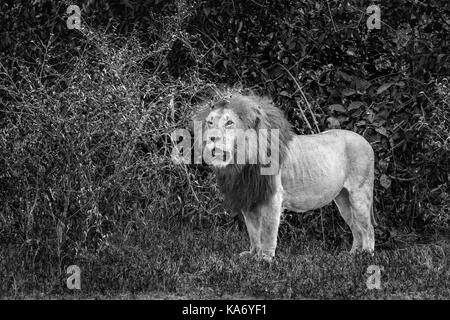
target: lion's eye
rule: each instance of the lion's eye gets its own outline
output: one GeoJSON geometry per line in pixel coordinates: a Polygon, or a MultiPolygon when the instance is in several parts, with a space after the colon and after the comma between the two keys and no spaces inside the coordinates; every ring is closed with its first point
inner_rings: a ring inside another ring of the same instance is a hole
{"type": "Polygon", "coordinates": [[[207,121],[207,123],[210,127],[211,126],[213,125],[213,121],[207,121]]]}
{"type": "Polygon", "coordinates": [[[225,125],[226,126],[230,126],[234,124],[234,122],[230,120],[228,120],[225,125]]]}

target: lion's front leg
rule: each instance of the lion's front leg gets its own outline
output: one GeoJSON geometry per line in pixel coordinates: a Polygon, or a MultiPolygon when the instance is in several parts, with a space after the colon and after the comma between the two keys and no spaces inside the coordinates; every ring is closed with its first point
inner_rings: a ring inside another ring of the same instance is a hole
{"type": "Polygon", "coordinates": [[[277,240],[278,232],[282,210],[282,191],[277,191],[273,196],[271,200],[266,204],[261,206],[260,212],[261,216],[261,250],[260,254],[263,259],[270,262],[275,255],[275,252],[277,244],[277,240]]]}
{"type": "Polygon", "coordinates": [[[258,253],[261,249],[261,240],[260,242],[261,236],[261,217],[259,213],[250,211],[248,212],[243,212],[243,214],[250,240],[250,247],[249,251],[244,251],[240,253],[240,257],[252,256],[258,253]]]}
{"type": "Polygon", "coordinates": [[[243,213],[250,239],[250,250],[242,252],[240,256],[246,256],[250,255],[270,262],[274,257],[277,244],[277,238],[282,210],[282,190],[280,187],[277,192],[265,203],[260,205],[255,211],[243,213]]]}

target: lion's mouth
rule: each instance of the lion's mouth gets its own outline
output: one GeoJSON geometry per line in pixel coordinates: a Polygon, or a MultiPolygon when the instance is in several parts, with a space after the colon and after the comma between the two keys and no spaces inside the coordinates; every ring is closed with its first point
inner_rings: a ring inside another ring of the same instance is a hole
{"type": "Polygon", "coordinates": [[[213,159],[218,160],[223,162],[227,162],[229,160],[230,154],[230,153],[221,149],[214,147],[211,152],[213,159]]]}

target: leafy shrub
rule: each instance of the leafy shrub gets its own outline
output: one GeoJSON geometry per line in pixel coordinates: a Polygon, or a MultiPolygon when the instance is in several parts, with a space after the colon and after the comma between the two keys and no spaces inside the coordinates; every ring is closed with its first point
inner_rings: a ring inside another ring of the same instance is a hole
{"type": "MultiPolygon", "coordinates": [[[[184,226],[206,230],[210,227],[229,229],[211,171],[172,164],[170,134],[174,129],[187,127],[195,100],[215,84],[241,85],[272,96],[286,114],[298,133],[306,134],[335,127],[358,131],[371,142],[376,154],[376,185],[377,245],[391,249],[404,241],[449,233],[449,188],[450,98],[448,40],[450,14],[445,0],[430,3],[397,1],[381,4],[383,28],[367,32],[365,11],[368,1],[207,1],[91,1],[78,3],[83,10],[82,30],[67,30],[66,23],[68,1],[42,1],[5,1],[1,3],[0,66],[0,239],[1,273],[8,275],[0,288],[7,291],[12,287],[31,288],[45,278],[50,288],[60,280],[65,266],[78,260],[92,262],[99,256],[125,261],[128,245],[147,246],[145,234],[163,223],[166,229],[184,226]],[[31,276],[19,279],[18,270],[31,276]]],[[[296,239],[299,235],[343,242],[350,240],[350,232],[329,207],[318,211],[298,215],[286,214],[280,233],[282,238],[296,239]]],[[[177,279],[171,278],[168,285],[173,287],[177,279]]]]}
{"type": "MultiPolygon", "coordinates": [[[[24,62],[16,63],[12,70],[4,70],[2,88],[9,99],[2,106],[2,134],[0,138],[0,193],[2,200],[0,240],[8,250],[15,247],[19,258],[26,257],[26,269],[31,274],[39,270],[47,274],[58,274],[74,260],[94,256],[115,243],[127,240],[149,220],[174,221],[190,221],[201,226],[207,213],[211,211],[211,190],[201,187],[194,170],[172,163],[170,135],[175,129],[188,127],[191,110],[191,99],[202,87],[210,85],[193,74],[189,83],[179,80],[166,81],[163,74],[146,72],[143,65],[149,60],[159,58],[161,54],[141,45],[136,36],[120,37],[108,35],[85,27],[79,39],[80,46],[65,67],[65,73],[47,79],[54,71],[45,60],[36,68],[24,62]],[[57,265],[49,264],[48,261],[57,261],[57,265]],[[11,80],[14,73],[19,80],[11,80]]],[[[59,48],[52,39],[44,51],[51,58],[59,48]]],[[[202,183],[211,184],[212,175],[206,174],[202,183]]]]}

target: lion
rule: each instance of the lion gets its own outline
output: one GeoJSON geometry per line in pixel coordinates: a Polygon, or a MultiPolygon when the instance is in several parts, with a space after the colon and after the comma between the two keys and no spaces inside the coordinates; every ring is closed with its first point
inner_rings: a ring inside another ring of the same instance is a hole
{"type": "Polygon", "coordinates": [[[221,93],[218,98],[201,107],[194,117],[194,121],[201,121],[203,157],[209,154],[208,164],[213,166],[216,174],[218,187],[224,196],[225,203],[233,212],[242,213],[250,240],[250,250],[242,252],[239,256],[254,256],[270,262],[274,257],[277,244],[277,237],[281,214],[286,209],[299,213],[323,207],[334,201],[341,215],[350,228],[353,238],[351,253],[358,251],[368,251],[373,253],[375,244],[374,233],[373,197],[374,177],[374,152],[368,141],[360,135],[351,131],[336,129],[325,131],[319,134],[301,135],[294,134],[291,126],[280,109],[276,107],[271,99],[253,94],[245,95],[238,92],[221,93]],[[270,165],[263,163],[258,155],[262,153],[277,156],[270,159],[275,170],[270,174],[263,174],[262,170],[270,165]],[[237,162],[237,152],[243,143],[245,151],[241,162],[237,162]],[[267,138],[271,132],[269,143],[261,145],[261,140],[267,138]],[[268,132],[264,135],[258,135],[264,130],[268,132]]]}

